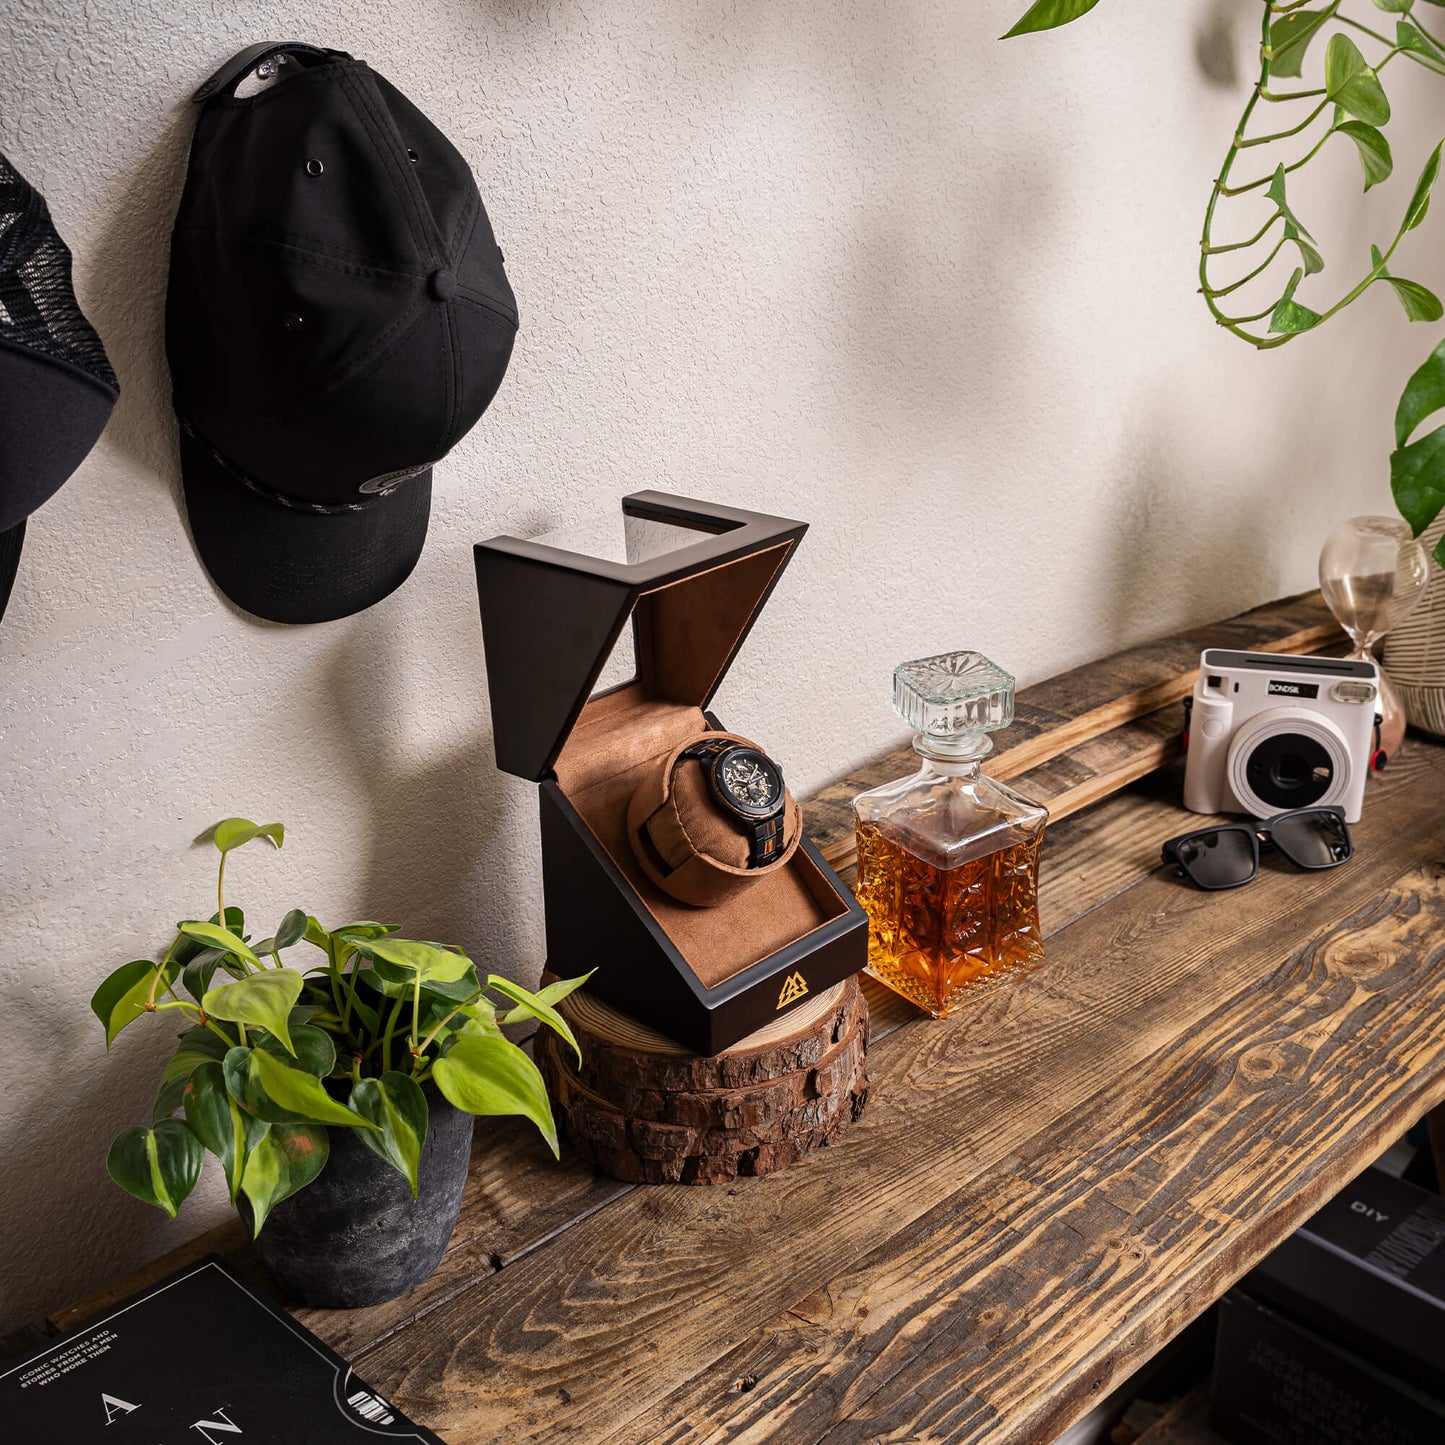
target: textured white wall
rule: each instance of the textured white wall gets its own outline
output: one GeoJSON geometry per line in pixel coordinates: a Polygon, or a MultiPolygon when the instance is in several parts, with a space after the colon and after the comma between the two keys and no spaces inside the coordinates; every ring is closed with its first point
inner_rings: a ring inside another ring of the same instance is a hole
{"type": "MultiPolygon", "coordinates": [[[[888,673],[900,658],[977,645],[1029,682],[1143,638],[1309,586],[1321,536],[1338,517],[1389,507],[1384,464],[1394,395],[1426,346],[1377,298],[1320,338],[1262,357],[1213,329],[1194,296],[1199,210],[1237,112],[1258,7],[1249,0],[1112,1],[1070,32],[997,45],[1024,0],[739,0],[735,3],[315,0],[314,4],[0,0],[0,145],[43,190],[77,257],[77,288],[121,375],[123,400],[97,452],[34,520],[0,648],[0,1331],[28,1319],[221,1218],[224,1203],[205,1185],[178,1226],[110,1186],[102,1162],[111,1135],[144,1116],[167,1030],[134,1028],[108,1057],[86,1000],[111,966],[154,949],[176,919],[210,911],[213,854],[190,840],[231,812],[290,827],[282,855],[247,850],[232,865],[231,893],[267,928],[288,908],[396,920],[420,936],[458,938],[492,967],[534,979],[542,960],[533,788],[495,771],[469,555],[475,539],[569,524],[648,485],[808,519],[813,529],[718,700],[722,717],[772,745],[804,792],[895,739],[888,673]],[[191,89],[238,47],[276,35],[319,41],[366,57],[447,131],[475,168],[520,301],[524,328],[498,402],[437,474],[431,540],[405,589],[364,615],[308,629],[261,625],[214,592],[191,550],[181,505],[160,328],[169,227],[182,178],[191,89]]],[[[1355,193],[1351,154],[1330,174],[1355,193]]],[[[1421,158],[1395,133],[1403,169],[1421,158]]]]}

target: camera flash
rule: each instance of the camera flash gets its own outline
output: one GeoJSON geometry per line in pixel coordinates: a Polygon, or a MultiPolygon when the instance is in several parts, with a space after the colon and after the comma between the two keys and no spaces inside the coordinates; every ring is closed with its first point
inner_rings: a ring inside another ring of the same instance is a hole
{"type": "Polygon", "coordinates": [[[1331,696],[1337,701],[1349,703],[1366,703],[1374,700],[1376,693],[1375,685],[1367,682],[1344,680],[1336,681],[1331,690],[1331,696]]]}

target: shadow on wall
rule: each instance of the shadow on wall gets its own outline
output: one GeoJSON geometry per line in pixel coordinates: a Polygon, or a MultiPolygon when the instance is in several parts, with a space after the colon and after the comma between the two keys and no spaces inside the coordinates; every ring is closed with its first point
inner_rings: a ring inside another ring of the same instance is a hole
{"type": "Polygon", "coordinates": [[[446,752],[408,748],[409,720],[389,701],[402,695],[377,688],[371,678],[406,676],[406,662],[395,634],[388,634],[389,662],[376,659],[376,635],[354,631],[339,641],[326,664],[319,693],[334,700],[328,711],[337,770],[351,769],[351,777],[337,779],[364,802],[370,817],[366,838],[358,841],[367,853],[355,896],[371,918],[401,925],[404,935],[469,946],[484,972],[489,961],[474,946],[490,934],[481,889],[507,885],[499,826],[506,813],[506,781],[495,767],[490,728],[470,729],[465,741],[446,752]]]}
{"type": "Polygon", "coordinates": [[[102,337],[121,384],[121,396],[107,431],[107,441],[170,490],[182,515],[176,427],[171,404],[171,384],[164,349],[164,317],[170,234],[185,175],[187,152],[195,120],[194,109],[185,101],[168,115],[162,137],[112,188],[100,210],[107,220],[93,253],[94,292],[90,302],[91,319],[102,337]]]}

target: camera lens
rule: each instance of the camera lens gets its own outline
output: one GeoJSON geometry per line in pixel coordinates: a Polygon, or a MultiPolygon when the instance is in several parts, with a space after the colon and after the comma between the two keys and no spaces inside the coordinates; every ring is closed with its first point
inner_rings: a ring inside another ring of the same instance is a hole
{"type": "Polygon", "coordinates": [[[1245,774],[1250,788],[1262,802],[1281,811],[1312,806],[1327,794],[1334,779],[1334,766],[1326,749],[1314,738],[1297,733],[1281,733],[1266,738],[1251,751],[1245,769],[1245,774]]]}

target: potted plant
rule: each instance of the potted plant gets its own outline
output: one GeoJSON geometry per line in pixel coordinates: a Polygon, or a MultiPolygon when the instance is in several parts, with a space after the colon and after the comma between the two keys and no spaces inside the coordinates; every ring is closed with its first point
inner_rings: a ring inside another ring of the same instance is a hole
{"type": "Polygon", "coordinates": [[[287,913],[271,937],[252,941],[241,910],[224,902],[227,856],[254,839],[282,847],[284,826],[230,817],[211,830],[219,858],[215,915],[182,922],[160,961],[138,959],[119,966],[97,989],[90,1004],[105,1029],[107,1049],[124,1029],[147,1013],[183,1022],[176,1052],[161,1074],[150,1124],[125,1129],[109,1148],[107,1171],[122,1188],[174,1216],[199,1179],[205,1152],[217,1157],[231,1198],[251,1226],[259,1252],[287,1292],[306,1303],[336,1306],[376,1303],[410,1289],[435,1270],[456,1222],[466,1176],[474,1116],[517,1114],[532,1120],[556,1156],[558,1139],[543,1080],[528,1055],[502,1034],[502,1026],[534,1018],[578,1048],[555,1004],[586,981],[575,977],[533,993],[498,975],[482,977],[462,949],[397,937],[393,925],[358,921],[329,931],[303,909],[287,913]],[[310,961],[292,967],[296,949],[307,949],[310,961]]]}
{"type": "MultiPolygon", "coordinates": [[[[1349,142],[1359,156],[1365,192],[1391,178],[1395,162],[1386,129],[1393,115],[1383,74],[1399,60],[1445,77],[1445,0],[1260,0],[1259,68],[1205,201],[1198,272],[1199,292],[1215,324],[1261,350],[1275,348],[1315,331],[1367,292],[1382,286],[1392,291],[1410,322],[1436,323],[1445,315],[1445,304],[1426,287],[1389,269],[1405,236],[1425,222],[1445,143],[1436,144],[1416,180],[1393,234],[1336,293],[1308,306],[1299,293],[1323,288],[1327,260],[1286,196],[1293,177],[1329,144],[1349,142]]],[[[1394,417],[1390,478],[1395,505],[1416,537],[1432,549],[1434,563],[1424,603],[1389,636],[1385,657],[1412,722],[1445,736],[1445,423],[1445,346],[1442,340],[1407,381],[1394,417]]],[[[1063,26],[1091,12],[1100,0],[1034,0],[1004,38],[1063,26]]]]}

